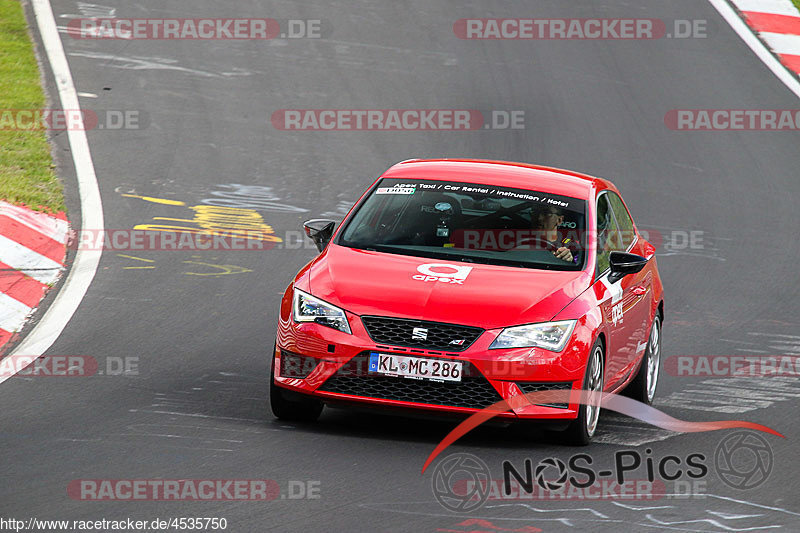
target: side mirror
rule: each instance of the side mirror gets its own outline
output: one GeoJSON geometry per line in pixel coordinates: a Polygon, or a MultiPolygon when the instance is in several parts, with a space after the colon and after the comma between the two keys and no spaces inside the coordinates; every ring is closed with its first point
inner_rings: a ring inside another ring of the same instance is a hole
{"type": "Polygon", "coordinates": [[[313,241],[320,252],[325,248],[332,237],[336,222],[332,220],[322,219],[312,219],[303,223],[304,230],[307,236],[313,241]]]}
{"type": "Polygon", "coordinates": [[[620,252],[611,252],[609,258],[611,271],[608,277],[609,282],[614,283],[629,274],[636,273],[642,270],[649,260],[636,254],[620,252]]]}

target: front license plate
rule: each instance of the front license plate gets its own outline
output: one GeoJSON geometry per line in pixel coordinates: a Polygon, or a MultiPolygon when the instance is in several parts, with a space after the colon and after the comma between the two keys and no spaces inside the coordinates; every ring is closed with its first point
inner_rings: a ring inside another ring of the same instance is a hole
{"type": "Polygon", "coordinates": [[[463,363],[457,361],[419,358],[390,354],[373,353],[370,356],[369,372],[395,376],[442,381],[461,381],[463,363]]]}

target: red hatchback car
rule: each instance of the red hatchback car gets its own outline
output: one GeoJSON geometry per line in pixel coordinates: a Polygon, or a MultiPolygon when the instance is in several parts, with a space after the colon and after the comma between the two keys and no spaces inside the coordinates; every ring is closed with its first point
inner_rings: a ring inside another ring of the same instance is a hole
{"type": "MultiPolygon", "coordinates": [[[[609,181],[569,171],[517,163],[467,160],[410,160],[391,167],[369,188],[337,229],[334,220],[310,220],[304,230],[322,252],[298,272],[282,298],[272,369],[271,406],[276,417],[289,420],[315,420],[325,404],[337,402],[470,414],[496,402],[533,391],[574,389],[626,393],[648,405],[653,400],[659,374],[664,294],[652,246],[639,233],[616,187],[609,181]]],[[[596,432],[599,414],[599,393],[586,405],[575,403],[527,405],[504,412],[502,418],[544,420],[564,430],[567,441],[586,445],[596,432]]]]}

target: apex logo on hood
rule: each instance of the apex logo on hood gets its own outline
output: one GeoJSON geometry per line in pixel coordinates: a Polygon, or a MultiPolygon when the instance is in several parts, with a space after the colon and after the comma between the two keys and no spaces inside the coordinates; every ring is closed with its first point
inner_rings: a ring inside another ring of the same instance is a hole
{"type": "Polygon", "coordinates": [[[448,264],[438,263],[429,263],[420,265],[416,268],[419,274],[412,276],[412,279],[425,282],[442,282],[463,285],[473,267],[467,266],[456,266],[448,264]],[[441,272],[444,269],[448,271],[441,272]],[[438,269],[438,271],[433,270],[438,269]]]}

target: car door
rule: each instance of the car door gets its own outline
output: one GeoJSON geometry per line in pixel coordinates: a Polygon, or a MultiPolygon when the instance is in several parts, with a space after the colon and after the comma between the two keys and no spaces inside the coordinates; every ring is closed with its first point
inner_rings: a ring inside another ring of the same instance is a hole
{"type": "Polygon", "coordinates": [[[608,191],[601,191],[596,199],[597,233],[597,255],[594,290],[599,302],[607,337],[605,373],[605,386],[613,388],[627,373],[636,353],[636,348],[631,346],[632,331],[630,327],[632,319],[630,312],[626,317],[626,310],[630,310],[633,294],[632,276],[627,276],[612,283],[608,278],[610,272],[609,263],[611,252],[623,252],[627,250],[626,242],[630,239],[625,239],[616,218],[608,191]]]}
{"type": "Polygon", "coordinates": [[[604,193],[600,193],[596,200],[596,228],[597,232],[596,271],[594,289],[600,308],[607,336],[604,374],[605,386],[614,383],[624,366],[625,358],[619,347],[625,344],[624,339],[615,323],[615,315],[622,298],[622,288],[620,283],[610,283],[608,279],[609,267],[609,257],[614,245],[611,243],[620,241],[619,230],[607,197],[604,193]]]}
{"type": "MultiPolygon", "coordinates": [[[[621,306],[616,312],[619,319],[618,324],[622,329],[622,334],[626,340],[625,360],[621,377],[627,377],[628,372],[634,367],[646,348],[648,336],[649,312],[652,301],[652,272],[650,268],[646,268],[639,272],[626,276],[620,283],[623,290],[621,306]]],[[[620,231],[622,251],[641,254],[640,244],[637,239],[632,219],[622,199],[614,191],[607,191],[606,195],[620,231]]]]}
{"type": "Polygon", "coordinates": [[[648,268],[638,273],[628,275],[612,284],[608,278],[609,271],[608,257],[611,251],[636,252],[636,236],[631,218],[621,198],[614,191],[603,191],[598,197],[598,229],[605,225],[610,229],[606,238],[602,238],[602,232],[598,236],[598,280],[608,289],[609,297],[601,305],[604,319],[607,323],[611,340],[607,357],[611,362],[607,364],[606,378],[610,386],[628,377],[646,347],[648,310],[647,299],[652,297],[651,282],[652,274],[648,268]]]}

